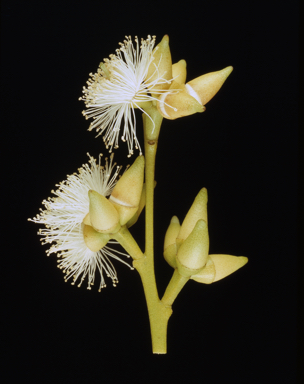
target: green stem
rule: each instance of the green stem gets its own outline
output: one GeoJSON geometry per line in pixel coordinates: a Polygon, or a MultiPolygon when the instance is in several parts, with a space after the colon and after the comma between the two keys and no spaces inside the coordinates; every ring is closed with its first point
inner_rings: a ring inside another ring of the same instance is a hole
{"type": "Polygon", "coordinates": [[[134,260],[133,265],[139,273],[142,281],[147,304],[150,323],[153,353],[157,353],[162,354],[166,353],[166,344],[167,322],[172,312],[171,308],[166,308],[159,298],[156,286],[154,271],[153,259],[152,257],[148,257],[142,253],[138,245],[126,226],[123,226],[119,232],[111,235],[111,237],[119,242],[134,260]]]}
{"type": "Polygon", "coordinates": [[[167,352],[167,325],[172,312],[171,306],[166,306],[160,300],[158,295],[155,277],[154,266],[153,214],[154,208],[154,190],[155,160],[159,133],[162,121],[162,117],[155,106],[150,105],[145,111],[149,116],[143,114],[145,148],[145,172],[146,194],[146,203],[145,208],[146,212],[145,219],[145,254],[142,253],[134,239],[126,227],[122,227],[119,232],[111,236],[117,240],[134,259],[133,264],[134,268],[139,272],[142,282],[146,299],[149,317],[151,333],[153,353],[164,354],[167,352]]]}
{"type": "Polygon", "coordinates": [[[189,277],[185,277],[180,275],[177,269],[176,268],[171,279],[167,287],[163,297],[161,301],[166,307],[171,307],[174,301],[181,290],[189,279],[189,277]]]}
{"type": "Polygon", "coordinates": [[[111,238],[114,239],[119,242],[122,246],[129,254],[134,260],[142,258],[144,256],[137,243],[131,234],[126,226],[124,226],[116,233],[111,235],[111,238]]]}
{"type": "Polygon", "coordinates": [[[167,326],[168,320],[172,312],[171,308],[166,308],[161,302],[158,295],[155,278],[154,265],[154,192],[155,160],[160,129],[162,121],[162,117],[155,106],[151,106],[145,109],[149,116],[143,114],[144,134],[145,162],[146,203],[145,208],[145,257],[134,261],[133,264],[140,274],[145,294],[148,310],[150,323],[153,353],[161,353],[163,354],[167,352],[167,326]]]}
{"type": "Polygon", "coordinates": [[[145,171],[146,193],[146,203],[145,208],[146,212],[145,217],[145,254],[149,257],[154,258],[154,232],[153,228],[154,218],[153,220],[154,212],[154,186],[155,166],[155,162],[158,140],[159,133],[162,121],[162,117],[157,110],[156,107],[152,107],[146,110],[151,119],[145,114],[143,114],[144,134],[145,162],[145,171]]]}
{"type": "Polygon", "coordinates": [[[154,271],[154,266],[153,259],[145,256],[144,258],[134,260],[133,265],[139,273],[142,281],[148,310],[150,325],[152,344],[152,351],[156,354],[167,354],[167,324],[172,312],[171,308],[166,308],[159,298],[156,286],[154,271]]]}

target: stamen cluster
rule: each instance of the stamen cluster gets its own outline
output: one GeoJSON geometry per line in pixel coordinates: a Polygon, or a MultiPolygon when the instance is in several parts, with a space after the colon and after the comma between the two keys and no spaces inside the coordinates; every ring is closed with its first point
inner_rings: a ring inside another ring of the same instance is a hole
{"type": "Polygon", "coordinates": [[[159,65],[161,61],[157,64],[153,63],[153,49],[155,42],[155,37],[148,36],[146,40],[142,39],[140,45],[138,38],[135,37],[136,48],[134,47],[131,37],[126,36],[126,40],[120,44],[120,48],[116,50],[116,54],[109,55],[110,59],[105,59],[100,65],[96,73],[90,73],[90,78],[87,82],[87,86],[83,90],[83,96],[79,99],[84,101],[87,109],[82,112],[86,119],[94,118],[88,130],[96,129],[99,135],[104,134],[103,139],[107,148],[111,152],[113,148],[118,148],[119,133],[122,125],[122,140],[127,142],[130,157],[133,153],[133,146],[142,153],[136,134],[136,122],[134,110],[137,107],[145,113],[141,106],[143,103],[157,100],[154,94],[161,94],[165,91],[159,88],[156,92],[155,86],[162,84],[171,84],[168,80],[164,78],[165,72],[160,74],[159,65]],[[152,75],[148,76],[148,72],[151,62],[154,67],[152,75]],[[153,88],[153,96],[149,93],[153,88]]]}

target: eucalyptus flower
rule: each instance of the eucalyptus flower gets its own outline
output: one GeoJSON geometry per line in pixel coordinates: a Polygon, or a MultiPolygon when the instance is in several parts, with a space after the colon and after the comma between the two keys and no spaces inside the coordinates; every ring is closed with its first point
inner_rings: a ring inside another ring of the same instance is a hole
{"type": "Polygon", "coordinates": [[[133,153],[133,145],[142,154],[136,134],[136,122],[134,109],[138,108],[145,113],[144,107],[146,102],[156,101],[159,95],[167,91],[170,85],[172,63],[168,42],[168,36],[164,37],[160,44],[153,50],[155,42],[155,37],[148,36],[146,40],[141,39],[141,43],[135,36],[135,48],[130,36],[125,40],[116,51],[116,54],[112,54],[100,64],[96,74],[90,73],[90,78],[83,90],[84,95],[79,99],[84,101],[87,109],[82,112],[86,119],[94,118],[88,130],[96,129],[98,136],[102,134],[106,146],[111,152],[113,147],[118,149],[118,141],[122,125],[122,140],[127,142],[130,157],[133,153]]]}
{"type": "Polygon", "coordinates": [[[39,224],[44,224],[45,228],[39,230],[38,234],[42,236],[42,244],[52,244],[46,252],[48,256],[53,253],[57,253],[58,259],[58,268],[62,269],[65,275],[65,281],[72,279],[74,285],[77,280],[80,287],[86,277],[88,277],[88,290],[94,284],[96,271],[100,274],[99,291],[106,286],[103,274],[111,278],[114,286],[118,281],[116,271],[110,259],[116,259],[134,269],[117,255],[130,256],[113,249],[106,244],[116,243],[116,241],[111,241],[109,233],[99,233],[91,226],[86,224],[85,219],[90,209],[90,195],[100,195],[105,198],[111,194],[117,182],[117,177],[121,168],[113,162],[113,155],[105,161],[105,166],[101,166],[101,154],[98,162],[88,154],[89,158],[89,164],[84,164],[75,174],[67,176],[66,180],[57,185],[58,189],[52,192],[55,196],[43,201],[44,209],[40,209],[40,213],[35,217],[29,220],[39,224]]]}

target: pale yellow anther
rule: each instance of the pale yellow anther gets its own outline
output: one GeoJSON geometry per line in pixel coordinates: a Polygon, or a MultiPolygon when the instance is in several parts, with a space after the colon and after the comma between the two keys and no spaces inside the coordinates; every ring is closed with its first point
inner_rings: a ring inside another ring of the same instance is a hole
{"type": "Polygon", "coordinates": [[[168,89],[170,85],[170,81],[172,78],[172,63],[170,50],[169,45],[169,38],[166,34],[161,41],[154,49],[152,54],[154,58],[149,67],[146,78],[146,82],[149,84],[154,81],[155,81],[161,77],[163,79],[168,81],[161,82],[163,84],[157,84],[148,90],[153,94],[153,91],[159,90],[163,90],[168,89]]]}
{"type": "Polygon", "coordinates": [[[189,277],[198,273],[205,265],[207,261],[209,249],[209,239],[208,228],[207,223],[203,220],[199,220],[196,224],[192,232],[182,244],[178,250],[176,259],[177,263],[178,270],[181,275],[185,277],[189,277]]]}
{"type": "Polygon", "coordinates": [[[211,254],[210,257],[212,260],[215,266],[215,271],[216,271],[215,275],[214,282],[222,279],[231,274],[237,270],[242,267],[248,262],[248,258],[243,256],[237,256],[222,254],[211,254]]]}
{"type": "Polygon", "coordinates": [[[125,225],[135,214],[139,207],[140,202],[142,194],[143,183],[144,173],[144,157],[139,155],[130,168],[124,173],[115,186],[109,199],[119,214],[120,225],[125,225]]]}
{"type": "MultiPolygon", "coordinates": [[[[95,230],[101,233],[114,233],[118,231],[120,227],[119,222],[119,215],[117,211],[109,200],[94,190],[90,190],[88,193],[90,202],[89,209],[89,217],[91,224],[95,230]]],[[[85,219],[89,219],[86,216],[85,219]]]]}
{"type": "Polygon", "coordinates": [[[100,233],[95,230],[92,226],[88,225],[83,225],[83,232],[84,240],[87,246],[90,250],[94,252],[98,252],[101,249],[106,245],[110,238],[111,237],[107,234],[100,233]]]}
{"type": "Polygon", "coordinates": [[[213,98],[213,97],[219,90],[222,86],[225,81],[232,71],[234,67],[230,66],[222,70],[205,74],[187,83],[186,86],[187,92],[194,97],[196,97],[199,102],[204,105],[213,98]]]}
{"type": "Polygon", "coordinates": [[[177,83],[181,84],[185,84],[186,80],[186,76],[187,72],[186,67],[186,61],[184,60],[180,60],[180,61],[172,65],[172,77],[177,83]]]}
{"type": "Polygon", "coordinates": [[[162,94],[159,98],[157,105],[158,110],[161,114],[165,118],[173,120],[182,117],[194,114],[195,113],[200,113],[204,111],[205,107],[198,102],[195,98],[188,93],[184,84],[180,84],[175,81],[174,80],[171,86],[167,93],[162,94]],[[172,93],[170,92],[175,91],[172,93]]]}
{"type": "Polygon", "coordinates": [[[180,245],[189,235],[192,231],[196,224],[199,219],[203,219],[207,224],[207,206],[208,196],[206,188],[202,188],[196,197],[185,218],[183,222],[179,233],[177,239],[177,244],[180,245]]]}

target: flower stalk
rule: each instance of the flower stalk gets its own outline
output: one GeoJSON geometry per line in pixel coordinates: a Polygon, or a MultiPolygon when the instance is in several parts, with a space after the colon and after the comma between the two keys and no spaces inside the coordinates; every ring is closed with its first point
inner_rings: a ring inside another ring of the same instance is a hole
{"type": "Polygon", "coordinates": [[[181,275],[178,271],[178,269],[175,269],[172,277],[167,287],[163,297],[161,301],[166,307],[171,307],[174,301],[182,289],[189,279],[189,277],[185,277],[181,275]]]}
{"type": "Polygon", "coordinates": [[[161,124],[163,119],[156,107],[152,105],[144,111],[148,114],[143,114],[144,136],[145,160],[146,205],[145,224],[145,256],[143,260],[137,260],[132,264],[138,271],[141,277],[146,298],[150,323],[153,353],[163,354],[167,352],[167,324],[172,312],[171,308],[166,308],[160,300],[158,294],[156,284],[154,268],[154,192],[155,162],[158,140],[161,124]]]}
{"type": "Polygon", "coordinates": [[[143,254],[134,238],[133,237],[126,226],[124,226],[116,233],[111,235],[111,238],[119,242],[123,248],[127,251],[130,256],[135,260],[139,259],[143,257],[143,254]]]}

